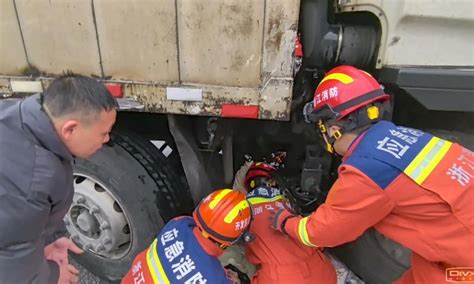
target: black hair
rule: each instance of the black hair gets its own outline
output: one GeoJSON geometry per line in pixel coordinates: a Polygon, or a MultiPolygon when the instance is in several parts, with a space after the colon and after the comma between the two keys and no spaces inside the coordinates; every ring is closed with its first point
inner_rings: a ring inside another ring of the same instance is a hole
{"type": "Polygon", "coordinates": [[[52,81],[48,88],[42,95],[42,104],[53,118],[61,117],[69,114],[78,113],[82,117],[99,115],[102,111],[110,111],[118,108],[117,102],[104,85],[93,78],[72,73],[68,71],[52,81]]]}

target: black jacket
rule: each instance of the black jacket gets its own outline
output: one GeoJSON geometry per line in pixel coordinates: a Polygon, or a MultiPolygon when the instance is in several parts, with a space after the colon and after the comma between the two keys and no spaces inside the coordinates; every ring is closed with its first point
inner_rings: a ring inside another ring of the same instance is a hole
{"type": "Polygon", "coordinates": [[[40,105],[38,94],[22,100],[0,100],[0,283],[56,283],[59,276],[58,266],[53,262],[45,259],[43,250],[45,246],[64,234],[65,230],[63,219],[72,201],[73,193],[72,156],[58,136],[51,121],[40,105]]]}

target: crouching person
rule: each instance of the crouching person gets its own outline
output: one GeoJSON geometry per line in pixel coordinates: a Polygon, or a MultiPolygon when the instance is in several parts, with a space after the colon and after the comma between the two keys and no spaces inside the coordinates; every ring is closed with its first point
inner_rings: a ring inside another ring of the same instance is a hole
{"type": "Polygon", "coordinates": [[[262,284],[323,283],[337,283],[336,272],[331,262],[320,249],[312,248],[304,246],[278,231],[269,229],[272,214],[279,209],[288,207],[287,201],[278,188],[276,183],[271,174],[275,169],[268,163],[254,163],[248,170],[243,183],[248,192],[247,198],[253,209],[253,220],[249,230],[255,239],[246,246],[246,254],[249,262],[260,267],[252,280],[252,283],[262,284]]]}
{"type": "Polygon", "coordinates": [[[130,270],[122,280],[122,284],[174,283],[238,283],[238,279],[231,280],[229,275],[235,275],[235,273],[227,273],[217,258],[223,253],[226,248],[242,239],[246,236],[251,219],[251,209],[243,193],[223,188],[212,193],[202,200],[193,213],[193,217],[177,217],[168,222],[150,246],[136,257],[130,270]]]}

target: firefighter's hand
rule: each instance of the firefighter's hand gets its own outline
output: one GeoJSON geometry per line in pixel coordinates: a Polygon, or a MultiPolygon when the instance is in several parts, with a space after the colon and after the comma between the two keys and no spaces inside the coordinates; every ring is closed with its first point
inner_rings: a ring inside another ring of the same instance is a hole
{"type": "Polygon", "coordinates": [[[65,264],[69,264],[68,257],[68,251],[78,254],[82,253],[83,251],[69,239],[65,237],[61,237],[52,243],[48,245],[44,248],[44,254],[46,259],[54,261],[60,266],[65,264]]]}
{"type": "Polygon", "coordinates": [[[251,282],[249,278],[245,273],[241,271],[235,266],[231,264],[229,264],[225,266],[226,276],[227,274],[228,279],[232,281],[232,284],[250,284],[251,282]]]}
{"type": "Polygon", "coordinates": [[[270,211],[270,223],[272,228],[276,230],[280,231],[286,234],[286,232],[284,226],[287,220],[290,218],[296,217],[296,216],[286,209],[280,209],[278,210],[274,210],[270,211]]]}
{"type": "Polygon", "coordinates": [[[232,187],[233,189],[244,193],[244,194],[248,194],[247,193],[246,187],[244,183],[245,177],[249,169],[253,163],[253,160],[247,160],[236,173],[234,178],[234,182],[232,187]]]}

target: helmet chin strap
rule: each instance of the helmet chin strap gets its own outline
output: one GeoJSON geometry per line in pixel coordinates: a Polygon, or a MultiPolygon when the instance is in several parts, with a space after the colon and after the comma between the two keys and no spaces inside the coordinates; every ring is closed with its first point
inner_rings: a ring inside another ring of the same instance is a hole
{"type": "Polygon", "coordinates": [[[326,145],[326,150],[330,153],[332,154],[339,155],[335,150],[334,145],[335,142],[342,137],[342,133],[341,129],[340,129],[336,131],[331,135],[329,135],[328,129],[325,124],[323,120],[319,120],[318,124],[320,132],[324,137],[324,138],[326,145]]]}
{"type": "Polygon", "coordinates": [[[335,154],[339,156],[340,155],[335,152],[334,145],[335,142],[342,137],[343,133],[347,133],[360,128],[368,127],[373,124],[381,120],[384,113],[390,114],[388,110],[390,104],[387,102],[383,103],[375,102],[365,106],[358,110],[350,114],[342,120],[337,122],[335,118],[329,119],[326,124],[321,118],[317,124],[321,133],[325,138],[326,146],[326,150],[332,154],[335,154]],[[332,135],[329,135],[328,127],[325,125],[329,124],[334,125],[339,125],[339,130],[335,131],[332,135]]]}

